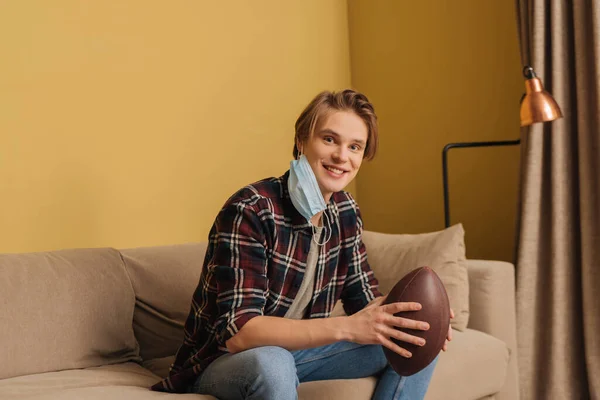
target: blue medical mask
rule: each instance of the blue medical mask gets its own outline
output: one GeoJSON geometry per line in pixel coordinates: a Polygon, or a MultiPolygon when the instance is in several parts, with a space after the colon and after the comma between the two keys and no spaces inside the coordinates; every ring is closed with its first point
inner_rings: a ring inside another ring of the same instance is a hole
{"type": "Polygon", "coordinates": [[[301,155],[300,160],[294,160],[290,162],[290,172],[288,180],[288,189],[292,203],[299,213],[309,221],[316,214],[326,209],[326,204],[313,171],[305,155],[301,155]]]}

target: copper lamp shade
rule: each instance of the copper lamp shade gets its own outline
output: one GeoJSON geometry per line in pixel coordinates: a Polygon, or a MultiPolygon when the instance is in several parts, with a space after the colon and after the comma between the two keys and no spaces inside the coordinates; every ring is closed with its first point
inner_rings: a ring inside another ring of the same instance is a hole
{"type": "MultiPolygon", "coordinates": [[[[542,82],[536,75],[530,65],[523,68],[523,73],[526,79],[525,83],[526,91],[521,100],[520,119],[522,127],[542,122],[552,121],[562,117],[562,113],[558,105],[552,96],[548,92],[544,90],[542,82]]],[[[450,143],[445,146],[442,153],[443,180],[444,196],[444,206],[445,226],[447,229],[450,225],[449,195],[448,180],[448,153],[451,148],[465,148],[499,146],[512,146],[521,144],[521,138],[514,140],[488,141],[450,143]]]]}
{"type": "Polygon", "coordinates": [[[545,91],[541,80],[536,75],[531,67],[527,66],[523,70],[524,76],[528,79],[525,81],[526,91],[521,103],[520,116],[521,126],[525,126],[540,122],[552,121],[562,117],[561,110],[551,94],[545,91]]]}

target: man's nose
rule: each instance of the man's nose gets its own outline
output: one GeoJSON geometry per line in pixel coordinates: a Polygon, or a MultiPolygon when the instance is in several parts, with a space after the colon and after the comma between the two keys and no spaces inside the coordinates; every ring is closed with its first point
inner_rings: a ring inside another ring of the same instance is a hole
{"type": "Polygon", "coordinates": [[[333,155],[336,161],[344,162],[347,161],[349,157],[348,150],[343,147],[338,147],[334,153],[333,155]]]}

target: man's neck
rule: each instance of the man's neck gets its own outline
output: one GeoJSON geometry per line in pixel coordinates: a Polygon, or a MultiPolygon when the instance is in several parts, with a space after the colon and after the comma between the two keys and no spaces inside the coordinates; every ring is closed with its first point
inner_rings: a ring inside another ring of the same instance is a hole
{"type": "Polygon", "coordinates": [[[313,225],[314,226],[318,227],[322,226],[322,217],[323,211],[320,212],[316,214],[311,218],[311,222],[313,225]]]}

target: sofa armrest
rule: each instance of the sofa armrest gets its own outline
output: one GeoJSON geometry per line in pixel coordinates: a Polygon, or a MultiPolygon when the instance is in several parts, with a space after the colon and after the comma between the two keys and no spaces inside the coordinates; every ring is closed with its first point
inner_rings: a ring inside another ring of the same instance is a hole
{"type": "Polygon", "coordinates": [[[516,319],[515,274],[514,267],[511,263],[498,261],[472,260],[467,260],[467,264],[469,279],[469,301],[470,305],[469,328],[487,333],[505,342],[510,350],[510,358],[505,385],[501,391],[496,395],[497,399],[518,399],[519,394],[517,362],[516,319]]]}

